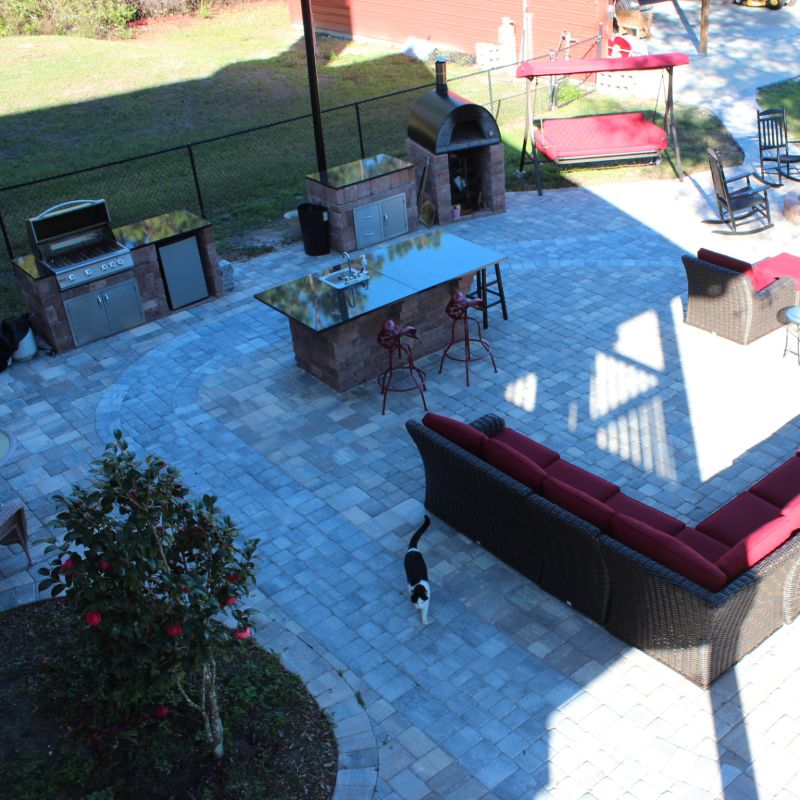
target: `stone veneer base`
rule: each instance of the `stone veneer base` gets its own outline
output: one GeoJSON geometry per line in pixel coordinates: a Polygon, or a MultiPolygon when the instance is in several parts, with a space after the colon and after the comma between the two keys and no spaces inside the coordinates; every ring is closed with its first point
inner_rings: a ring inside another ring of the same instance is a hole
{"type": "Polygon", "coordinates": [[[345,391],[377,377],[388,367],[388,352],[377,343],[377,334],[386,320],[393,319],[400,326],[413,325],[417,330],[418,341],[411,340],[415,359],[443,349],[449,340],[451,332],[451,320],[444,311],[454,290],[469,291],[475,272],[462,277],[440,284],[403,300],[323,331],[316,331],[294,320],[289,320],[297,365],[337,391],[345,391]]]}

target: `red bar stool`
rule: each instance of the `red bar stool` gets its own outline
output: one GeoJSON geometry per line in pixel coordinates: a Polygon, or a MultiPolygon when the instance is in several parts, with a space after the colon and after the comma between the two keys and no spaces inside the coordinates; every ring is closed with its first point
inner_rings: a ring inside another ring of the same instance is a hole
{"type": "Polygon", "coordinates": [[[419,391],[422,399],[424,410],[428,411],[424,393],[425,389],[426,373],[421,369],[415,366],[411,346],[402,341],[403,337],[417,339],[415,326],[407,326],[400,328],[396,325],[395,321],[390,319],[385,322],[378,334],[377,341],[379,345],[389,351],[389,366],[377,379],[383,396],[382,415],[385,414],[387,400],[389,391],[409,391],[415,389],[419,391]],[[392,379],[395,372],[408,370],[413,385],[399,386],[391,386],[392,379]]]}
{"type": "Polygon", "coordinates": [[[442,354],[439,370],[441,374],[445,358],[448,358],[465,363],[466,375],[466,385],[470,386],[469,373],[469,363],[489,356],[496,374],[498,370],[490,345],[482,337],[480,321],[468,315],[470,309],[483,312],[485,308],[485,301],[479,297],[471,298],[463,294],[460,290],[456,290],[446,308],[446,312],[452,320],[451,331],[451,338],[442,354]],[[462,342],[464,346],[464,356],[454,355],[449,352],[454,345],[462,342]],[[463,334],[462,338],[457,338],[456,331],[457,323],[463,323],[463,334]],[[470,322],[475,324],[477,338],[471,338],[469,326],[470,322]],[[476,355],[470,346],[477,343],[483,349],[476,355]]]}

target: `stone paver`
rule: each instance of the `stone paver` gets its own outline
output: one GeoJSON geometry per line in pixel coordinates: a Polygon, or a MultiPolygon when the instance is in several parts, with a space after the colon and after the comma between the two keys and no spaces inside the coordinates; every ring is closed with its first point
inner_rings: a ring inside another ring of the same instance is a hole
{"type": "MultiPolygon", "coordinates": [[[[419,458],[402,424],[422,411],[412,394],[392,396],[385,417],[373,382],[338,395],[295,367],[286,320],[252,299],[254,291],[336,261],[335,256],[310,259],[295,244],[235,267],[236,290],[228,296],[57,358],[39,357],[0,374],[0,428],[15,435],[16,449],[0,468],[0,500],[19,495],[26,504],[37,561],[54,507],[51,494],[85,478],[89,464],[119,427],[141,454],[156,452],[176,464],[195,491],[213,491],[248,536],[261,537],[257,596],[260,642],[277,650],[334,716],[340,748],[337,800],[353,798],[634,798],[800,797],[800,670],[796,669],[797,626],[781,629],[706,692],[618,640],[435,519],[422,541],[433,584],[432,624],[422,628],[405,596],[402,554],[423,513],[424,482],[419,458]]],[[[470,390],[456,368],[438,375],[435,355],[420,361],[429,374],[430,409],[469,420],[492,409],[585,467],[611,477],[635,495],[695,523],[796,450],[800,435],[795,399],[800,391],[800,369],[783,357],[782,330],[744,348],[682,325],[686,283],[679,255],[709,245],[750,259],[795,248],[796,230],[782,219],[777,201],[775,229],[736,241],[716,236],[698,220],[709,214],[710,176],[700,173],[690,179],[509,195],[507,214],[464,222],[448,231],[510,255],[503,269],[511,319],[493,318],[489,333],[500,372],[476,365],[470,390]],[[741,407],[762,409],[742,424],[741,407]]],[[[677,75],[679,99],[704,103],[719,113],[753,158],[754,88],[785,74],[764,75],[765,64],[800,73],[795,45],[800,18],[796,7],[773,14],[713,3],[711,53],[677,75]],[[730,64],[746,57],[746,70],[730,64]]],[[[35,599],[36,574],[16,547],[0,549],[0,609],[35,599]]],[[[673,5],[657,5],[652,50],[691,48],[673,5]]]]}

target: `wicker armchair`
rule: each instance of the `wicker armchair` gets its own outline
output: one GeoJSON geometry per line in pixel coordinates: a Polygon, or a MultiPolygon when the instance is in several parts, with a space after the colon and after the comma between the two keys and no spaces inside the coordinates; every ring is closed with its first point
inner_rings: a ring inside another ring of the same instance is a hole
{"type": "Polygon", "coordinates": [[[686,324],[694,326],[741,344],[747,344],[781,327],[784,323],[782,312],[787,308],[795,305],[796,285],[792,277],[783,277],[757,292],[748,276],[726,268],[689,256],[683,256],[682,260],[686,271],[688,286],[688,302],[685,317],[686,324]]]}
{"type": "Polygon", "coordinates": [[[28,565],[33,565],[30,552],[24,506],[19,500],[13,500],[0,508],[0,545],[9,545],[16,542],[21,545],[27,557],[28,565]]]}

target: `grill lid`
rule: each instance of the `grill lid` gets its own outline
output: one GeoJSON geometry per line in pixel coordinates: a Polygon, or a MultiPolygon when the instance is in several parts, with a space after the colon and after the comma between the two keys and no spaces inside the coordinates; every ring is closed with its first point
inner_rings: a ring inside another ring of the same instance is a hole
{"type": "Polygon", "coordinates": [[[413,107],[408,126],[408,137],[432,152],[438,154],[497,144],[501,141],[498,126],[492,114],[484,108],[448,90],[446,76],[446,60],[439,58],[436,62],[436,89],[420,97],[413,107]]]}

